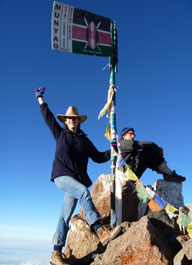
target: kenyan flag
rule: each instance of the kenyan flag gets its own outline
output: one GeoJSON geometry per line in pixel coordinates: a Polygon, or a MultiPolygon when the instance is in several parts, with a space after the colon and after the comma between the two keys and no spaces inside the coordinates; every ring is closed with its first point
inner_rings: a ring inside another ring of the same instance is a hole
{"type": "Polygon", "coordinates": [[[61,51],[92,55],[110,57],[112,53],[111,35],[110,31],[111,19],[91,13],[77,8],[56,2],[55,1],[53,5],[52,22],[52,49],[61,50],[61,51]]]}

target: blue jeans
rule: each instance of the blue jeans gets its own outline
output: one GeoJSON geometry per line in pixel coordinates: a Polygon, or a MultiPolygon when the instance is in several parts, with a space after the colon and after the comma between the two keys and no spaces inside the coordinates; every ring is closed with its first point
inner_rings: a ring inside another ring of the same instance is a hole
{"type": "Polygon", "coordinates": [[[53,238],[53,244],[56,245],[61,246],[65,246],[65,244],[67,236],[69,229],[69,223],[76,206],[78,200],[84,212],[86,220],[89,225],[89,226],[93,225],[96,221],[101,220],[101,217],[94,205],[89,191],[87,187],[80,183],[80,182],[69,176],[62,176],[54,179],[54,181],[57,187],[65,192],[65,194],[62,208],[57,228],[53,238]]]}

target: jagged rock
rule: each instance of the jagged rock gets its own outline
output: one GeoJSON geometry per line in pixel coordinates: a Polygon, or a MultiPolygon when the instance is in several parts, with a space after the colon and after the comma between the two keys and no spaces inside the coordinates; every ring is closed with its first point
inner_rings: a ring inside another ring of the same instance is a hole
{"type": "Polygon", "coordinates": [[[110,175],[104,175],[104,174],[100,176],[99,177],[93,186],[91,192],[91,196],[95,205],[95,206],[101,215],[103,220],[106,220],[105,223],[108,222],[109,224],[110,216],[110,193],[111,179],[110,175]]]}
{"type": "Polygon", "coordinates": [[[102,251],[102,247],[100,247],[100,242],[98,238],[94,232],[91,229],[87,223],[80,215],[77,215],[73,217],[71,221],[70,230],[68,238],[66,247],[64,252],[66,257],[69,259],[70,263],[88,264],[93,258],[93,254],[100,252],[100,248],[102,251]]]}
{"type": "Polygon", "coordinates": [[[138,219],[138,210],[139,200],[136,193],[134,189],[129,183],[129,181],[128,181],[123,184],[122,200],[122,210],[123,208],[122,216],[122,220],[123,222],[126,221],[130,222],[135,221],[138,219]]]}
{"type": "Polygon", "coordinates": [[[183,246],[182,244],[184,252],[188,259],[192,261],[192,239],[189,240],[183,243],[183,246]]]}
{"type": "Polygon", "coordinates": [[[176,236],[178,237],[176,238],[179,243],[183,246],[184,243],[190,239],[189,235],[178,235],[180,236],[176,236]]]}
{"type": "Polygon", "coordinates": [[[186,206],[189,210],[188,216],[191,218],[192,218],[192,204],[188,204],[190,205],[186,205],[186,206]]]}
{"type": "MultiPolygon", "coordinates": [[[[158,265],[165,265],[172,264],[173,259],[178,249],[174,249],[172,241],[165,238],[167,234],[162,234],[163,225],[160,230],[160,228],[152,223],[150,218],[147,216],[142,217],[138,222],[131,222],[133,223],[126,222],[122,223],[123,231],[122,229],[122,234],[108,244],[107,248],[102,246],[101,245],[97,237],[80,215],[77,215],[72,219],[70,232],[65,250],[65,254],[71,264],[112,265],[110,264],[118,265],[122,264],[147,265],[153,264],[158,265]]],[[[169,231],[169,239],[171,238],[171,231],[169,231]]]]}
{"type": "Polygon", "coordinates": [[[174,258],[173,263],[175,265],[191,265],[192,263],[192,240],[191,238],[190,240],[188,235],[182,235],[177,237],[178,243],[179,241],[183,248],[180,250],[174,258]]]}
{"type": "Polygon", "coordinates": [[[109,243],[105,252],[101,256],[97,256],[91,265],[122,265],[120,264],[148,265],[152,264],[159,265],[172,264],[173,257],[173,253],[169,251],[169,246],[167,242],[163,243],[157,234],[155,229],[147,216],[141,218],[138,222],[133,222],[131,226],[127,228],[125,232],[114,240],[109,243]]]}
{"type": "Polygon", "coordinates": [[[187,204],[186,207],[190,210],[192,211],[192,204],[187,204]]]}
{"type": "MultiPolygon", "coordinates": [[[[173,229],[176,229],[176,225],[178,227],[177,223],[175,222],[177,221],[172,218],[171,220],[168,215],[164,209],[159,210],[161,211],[156,211],[148,213],[147,215],[149,219],[150,219],[153,224],[153,225],[157,227],[158,225],[159,229],[163,224],[163,229],[161,230],[165,229],[166,231],[165,227],[167,226],[169,229],[169,227],[172,228],[171,232],[172,231],[174,231],[173,229]]],[[[167,231],[166,232],[167,234],[167,231]]]]}
{"type": "Polygon", "coordinates": [[[179,241],[177,240],[178,234],[176,231],[179,229],[175,219],[174,218],[170,219],[168,215],[163,208],[159,211],[151,212],[147,215],[149,219],[153,225],[156,230],[156,232],[163,242],[167,242],[167,243],[169,246],[169,250],[172,251],[173,255],[175,256],[177,252],[181,249],[181,245],[179,241]]]}
{"type": "MultiPolygon", "coordinates": [[[[99,177],[93,186],[91,192],[91,196],[96,207],[100,214],[101,214],[104,224],[109,224],[110,222],[110,212],[111,208],[110,203],[110,193],[111,179],[110,175],[106,175],[104,174],[100,176],[99,177]]],[[[133,188],[129,183],[129,181],[125,181],[123,186],[122,197],[122,208],[123,206],[122,222],[125,221],[136,221],[138,218],[138,208],[139,200],[134,189],[133,188]]],[[[82,209],[80,211],[81,216],[84,218],[84,215],[82,209]]]]}
{"type": "MultiPolygon", "coordinates": [[[[170,218],[164,210],[149,213],[138,221],[137,220],[139,214],[137,209],[139,204],[139,201],[133,187],[126,181],[123,186],[123,214],[122,233],[115,239],[110,242],[107,246],[103,247],[100,243],[98,238],[85,221],[85,218],[82,209],[79,214],[72,218],[66,247],[64,252],[70,264],[91,265],[123,265],[127,264],[136,265],[148,265],[152,264],[159,265],[172,265],[174,260],[182,263],[175,263],[175,265],[183,264],[191,264],[188,259],[191,258],[191,243],[188,236],[180,236],[175,232],[179,229],[175,218],[170,218]],[[181,257],[182,253],[181,249],[186,243],[186,254],[181,257]]],[[[101,175],[93,186],[91,193],[94,203],[101,215],[106,225],[108,226],[110,221],[110,186],[111,182],[110,175],[101,175]]]]}
{"type": "Polygon", "coordinates": [[[183,249],[181,249],[174,258],[173,263],[173,265],[190,265],[192,264],[186,257],[183,249]]]}
{"type": "MultiPolygon", "coordinates": [[[[110,220],[110,190],[111,180],[110,175],[101,174],[93,186],[91,192],[91,196],[95,206],[99,212],[101,216],[103,221],[105,224],[109,224],[110,220]]],[[[80,209],[80,214],[84,219],[85,217],[82,209],[80,209]]]]}

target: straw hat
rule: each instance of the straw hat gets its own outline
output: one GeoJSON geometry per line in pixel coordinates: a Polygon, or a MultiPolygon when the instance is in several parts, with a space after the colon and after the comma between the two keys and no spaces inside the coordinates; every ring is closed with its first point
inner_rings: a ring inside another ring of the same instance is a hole
{"type": "Polygon", "coordinates": [[[57,114],[58,119],[63,123],[66,119],[66,118],[71,117],[78,117],[80,118],[80,122],[82,123],[87,119],[87,115],[79,115],[77,108],[73,106],[69,106],[65,114],[66,115],[61,114],[57,114]]]}

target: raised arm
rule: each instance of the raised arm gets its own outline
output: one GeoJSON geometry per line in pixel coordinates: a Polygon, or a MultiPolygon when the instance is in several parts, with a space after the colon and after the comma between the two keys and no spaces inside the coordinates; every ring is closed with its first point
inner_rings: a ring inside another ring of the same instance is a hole
{"type": "Polygon", "coordinates": [[[39,97],[37,98],[40,105],[44,103],[44,99],[41,97],[39,97]]]}
{"type": "Polygon", "coordinates": [[[62,129],[61,127],[56,120],[54,116],[48,107],[47,103],[44,101],[43,96],[43,95],[45,91],[45,87],[43,87],[35,90],[35,94],[37,98],[40,105],[40,110],[43,116],[46,123],[50,129],[55,139],[57,139],[60,135],[62,129]]]}

